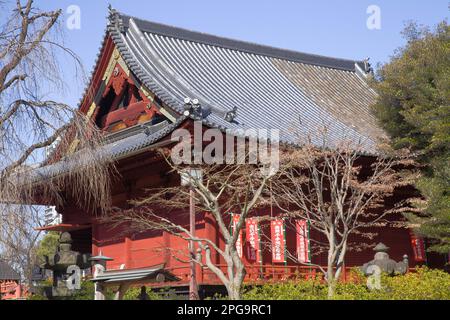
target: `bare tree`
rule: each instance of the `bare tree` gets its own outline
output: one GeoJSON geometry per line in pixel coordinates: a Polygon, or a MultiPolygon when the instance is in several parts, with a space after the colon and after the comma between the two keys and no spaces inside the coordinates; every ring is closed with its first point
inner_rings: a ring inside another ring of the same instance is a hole
{"type": "Polygon", "coordinates": [[[274,201],[286,217],[293,219],[305,219],[312,229],[325,236],[326,241],[318,245],[327,252],[327,268],[317,265],[324,275],[328,285],[328,297],[333,298],[336,284],[343,269],[345,257],[350,245],[349,238],[352,234],[370,238],[375,236],[366,228],[385,225],[389,222],[386,216],[408,210],[408,201],[400,200],[390,207],[385,204],[385,200],[392,196],[397,188],[410,184],[415,176],[412,170],[413,161],[406,158],[380,152],[377,156],[366,156],[363,143],[355,143],[344,137],[337,143],[331,145],[331,138],[324,129],[313,145],[311,137],[302,142],[298,148],[286,149],[281,156],[281,165],[277,177],[273,179],[272,188],[274,201]]]}
{"type": "MultiPolygon", "coordinates": [[[[64,87],[60,65],[60,58],[68,56],[77,70],[82,71],[80,60],[72,51],[65,47],[61,37],[62,31],[60,24],[61,10],[51,11],[41,11],[36,8],[33,0],[7,2],[16,8],[8,15],[4,9],[0,31],[0,211],[2,215],[1,224],[19,221],[31,211],[23,205],[40,203],[62,205],[70,196],[83,206],[106,208],[109,202],[109,164],[107,159],[97,151],[102,142],[102,136],[90,119],[67,104],[48,99],[49,94],[62,91],[64,87]],[[47,149],[57,144],[55,151],[47,158],[47,149]],[[16,219],[2,219],[12,214],[16,215],[16,219]],[[67,191],[63,196],[62,190],[67,191]],[[65,187],[70,184],[70,188],[65,187]]],[[[12,246],[7,234],[0,234],[2,240],[12,246]]],[[[12,230],[13,224],[10,228],[2,225],[2,230],[12,230]]]]}
{"type": "Polygon", "coordinates": [[[34,228],[43,226],[42,207],[33,206],[29,206],[18,208],[20,214],[18,214],[14,207],[10,206],[9,211],[3,210],[0,219],[0,250],[2,259],[6,261],[14,268],[21,272],[21,277],[31,285],[30,281],[32,277],[33,267],[37,263],[36,258],[36,252],[40,238],[41,232],[34,228]]]}
{"type": "MultiPolygon", "coordinates": [[[[148,190],[144,198],[132,202],[134,208],[124,211],[119,210],[116,214],[110,215],[107,219],[115,225],[127,223],[127,231],[164,230],[187,241],[194,241],[198,248],[196,254],[189,256],[185,262],[193,262],[213,272],[226,288],[229,299],[240,300],[243,281],[246,274],[245,266],[236,247],[240,232],[245,226],[245,220],[254,209],[261,206],[266,202],[263,194],[271,177],[260,166],[248,164],[200,165],[196,168],[202,170],[202,179],[188,175],[185,165],[175,165],[167,155],[169,151],[161,151],[174,174],[185,175],[190,182],[190,187],[171,186],[152,189],[148,190]],[[191,195],[190,190],[192,190],[196,209],[196,213],[203,212],[210,213],[225,243],[225,247],[221,249],[214,239],[194,235],[176,219],[178,217],[171,212],[181,210],[187,216],[191,195]],[[211,257],[213,251],[222,257],[226,265],[226,270],[221,269],[211,257]],[[230,213],[238,214],[240,219],[231,227],[230,213]]],[[[176,258],[182,260],[187,258],[178,254],[176,258]]]]}

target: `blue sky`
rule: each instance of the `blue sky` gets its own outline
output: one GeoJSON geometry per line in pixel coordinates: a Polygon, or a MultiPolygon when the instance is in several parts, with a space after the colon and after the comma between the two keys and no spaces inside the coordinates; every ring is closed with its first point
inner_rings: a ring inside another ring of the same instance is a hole
{"type": "MultiPolygon", "coordinates": [[[[153,21],[217,35],[305,52],[344,58],[359,59],[370,57],[373,64],[387,61],[395,49],[404,43],[400,33],[406,20],[415,20],[421,24],[432,26],[449,16],[449,0],[420,1],[416,0],[333,0],[312,0],[308,1],[296,0],[228,0],[224,1],[202,0],[167,0],[161,1],[127,0],[60,0],[56,1],[44,0],[36,0],[36,6],[46,10],[60,8],[64,11],[71,5],[78,5],[81,11],[81,29],[65,30],[65,44],[80,56],[87,71],[91,71],[105,29],[108,3],[118,10],[128,14],[153,21]],[[369,5],[377,5],[381,11],[381,30],[369,30],[365,24],[369,16],[366,12],[369,5]]],[[[66,92],[52,94],[70,104],[76,105],[81,96],[84,85],[81,80],[73,78],[73,71],[69,65],[62,66],[68,85],[66,92]]],[[[64,19],[70,15],[65,13],[64,19]]]]}

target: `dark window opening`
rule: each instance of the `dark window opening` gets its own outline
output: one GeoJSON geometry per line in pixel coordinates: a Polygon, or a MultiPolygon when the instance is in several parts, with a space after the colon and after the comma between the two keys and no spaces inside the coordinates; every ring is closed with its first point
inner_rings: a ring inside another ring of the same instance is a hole
{"type": "Polygon", "coordinates": [[[116,97],[115,91],[111,90],[110,90],[106,97],[104,97],[101,101],[99,105],[100,107],[98,114],[96,118],[96,124],[99,128],[103,128],[105,120],[107,115],[110,111],[112,107],[112,105],[116,97]]]}
{"type": "Polygon", "coordinates": [[[92,252],[92,230],[93,229],[89,228],[87,229],[72,231],[70,231],[73,243],[72,244],[72,250],[77,251],[81,253],[86,253],[91,254],[92,252]]]}
{"type": "Polygon", "coordinates": [[[142,101],[142,99],[136,86],[127,84],[122,97],[119,104],[118,105],[117,109],[121,108],[125,108],[125,109],[131,104],[136,103],[140,101],[142,101]]]}
{"type": "Polygon", "coordinates": [[[151,124],[154,125],[155,125],[162,122],[166,120],[169,120],[165,116],[161,114],[155,113],[152,119],[151,120],[151,124]]]}
{"type": "Polygon", "coordinates": [[[135,101],[135,102],[139,102],[143,100],[140,94],[139,95],[139,91],[137,87],[136,86],[132,86],[132,94],[135,101]]]}
{"type": "Polygon", "coordinates": [[[124,108],[128,107],[130,101],[129,92],[129,85],[127,84],[120,102],[117,109],[122,108],[124,108]]]}

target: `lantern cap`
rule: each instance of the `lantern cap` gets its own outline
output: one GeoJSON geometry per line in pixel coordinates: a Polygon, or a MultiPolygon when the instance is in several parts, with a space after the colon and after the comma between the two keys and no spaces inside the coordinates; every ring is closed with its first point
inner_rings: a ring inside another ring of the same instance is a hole
{"type": "Polygon", "coordinates": [[[91,258],[88,259],[91,261],[110,261],[114,260],[113,258],[105,256],[102,253],[102,251],[100,251],[99,255],[91,257],[91,258]]]}
{"type": "Polygon", "coordinates": [[[387,252],[390,248],[386,246],[386,245],[381,242],[377,244],[373,250],[376,252],[387,252]]]}

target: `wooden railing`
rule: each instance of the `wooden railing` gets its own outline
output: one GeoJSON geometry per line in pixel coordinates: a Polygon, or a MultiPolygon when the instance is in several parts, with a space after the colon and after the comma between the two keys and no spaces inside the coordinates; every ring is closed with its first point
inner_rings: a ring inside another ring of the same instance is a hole
{"type": "MultiPolygon", "coordinates": [[[[280,282],[292,280],[309,279],[315,279],[324,280],[324,275],[318,266],[280,265],[261,265],[259,266],[253,265],[251,266],[246,266],[246,275],[244,279],[244,283],[249,284],[255,284],[275,282],[280,282]]],[[[188,285],[190,278],[190,270],[189,266],[182,266],[165,269],[177,276],[181,280],[173,282],[157,283],[148,284],[151,286],[159,287],[168,285],[172,286],[181,285],[188,285]]],[[[216,275],[212,271],[207,268],[203,268],[197,267],[196,270],[197,281],[198,285],[220,285],[222,284],[216,275]]],[[[344,267],[341,274],[340,281],[345,282],[353,282],[358,278],[350,271],[356,267],[344,267]]],[[[226,270],[226,265],[216,265],[223,270],[226,270]]],[[[414,272],[415,268],[410,268],[408,272],[414,272]]],[[[322,268],[326,271],[326,266],[322,268]]]]}
{"type": "MultiPolygon", "coordinates": [[[[249,266],[246,266],[246,275],[243,281],[248,284],[254,284],[272,282],[280,282],[298,279],[323,279],[323,273],[318,266],[280,265],[253,265],[249,266]]],[[[220,285],[221,283],[217,276],[210,270],[207,268],[196,267],[197,284],[202,285],[220,285]]],[[[166,270],[177,276],[180,280],[175,282],[171,282],[170,285],[184,285],[190,282],[190,270],[189,266],[181,266],[179,267],[167,268],[166,270]]],[[[342,272],[341,281],[351,281],[352,279],[350,271],[353,268],[345,267],[342,272]]],[[[216,265],[224,271],[226,270],[226,265],[216,265]]],[[[163,283],[155,283],[151,286],[161,286],[163,283]]],[[[164,283],[164,285],[168,285],[168,283],[164,283]]]]}

